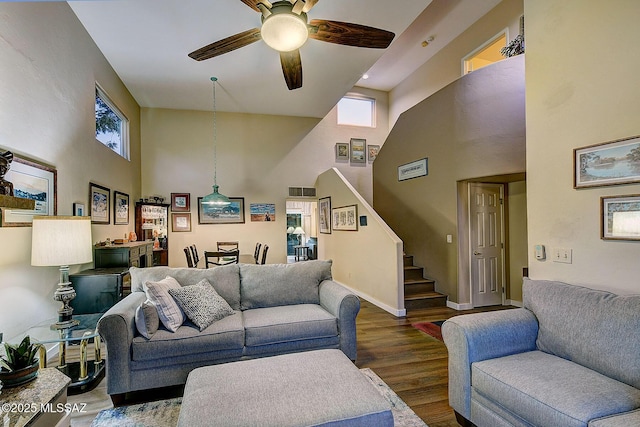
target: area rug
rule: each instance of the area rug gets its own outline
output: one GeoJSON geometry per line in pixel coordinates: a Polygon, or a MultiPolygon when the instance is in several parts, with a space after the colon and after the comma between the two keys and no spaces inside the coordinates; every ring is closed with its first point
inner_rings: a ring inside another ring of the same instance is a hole
{"type": "MultiPolygon", "coordinates": [[[[172,399],[109,409],[101,411],[93,421],[90,427],[176,427],[182,398],[172,399]]],[[[428,427],[410,408],[405,402],[400,399],[369,367],[360,370],[363,374],[391,404],[395,427],[428,427]]]]}
{"type": "Polygon", "coordinates": [[[426,322],[416,323],[412,324],[413,327],[443,342],[441,331],[441,327],[444,321],[436,321],[434,322],[426,322]]]}

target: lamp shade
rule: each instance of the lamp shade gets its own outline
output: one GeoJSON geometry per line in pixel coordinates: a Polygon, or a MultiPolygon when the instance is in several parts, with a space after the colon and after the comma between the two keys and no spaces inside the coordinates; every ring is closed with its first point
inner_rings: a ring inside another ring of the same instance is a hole
{"type": "Polygon", "coordinates": [[[293,230],[293,234],[299,235],[303,235],[305,234],[304,230],[300,227],[296,227],[294,231],[293,230]]]}
{"type": "Polygon", "coordinates": [[[33,218],[32,231],[32,243],[31,266],[64,266],[87,263],[92,261],[92,248],[91,225],[90,217],[68,216],[37,216],[33,218]]]}

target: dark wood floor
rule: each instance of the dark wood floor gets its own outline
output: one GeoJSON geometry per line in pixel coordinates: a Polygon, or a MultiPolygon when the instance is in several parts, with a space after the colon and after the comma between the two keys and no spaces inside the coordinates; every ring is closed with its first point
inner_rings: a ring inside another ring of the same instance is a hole
{"type": "MultiPolygon", "coordinates": [[[[411,326],[412,323],[442,320],[461,314],[507,308],[498,306],[466,311],[458,311],[444,307],[411,310],[405,318],[399,318],[392,315],[365,300],[361,300],[361,310],[357,318],[357,330],[358,352],[356,364],[359,368],[370,368],[379,376],[411,407],[413,411],[431,427],[458,427],[453,411],[448,404],[448,374],[447,370],[448,356],[446,347],[442,342],[423,333],[411,326]]],[[[94,411],[86,414],[72,414],[71,427],[88,427],[99,410],[111,407],[111,402],[106,392],[104,379],[98,387],[90,392],[70,397],[71,402],[89,402],[94,411]]],[[[181,388],[164,389],[137,393],[126,404],[165,399],[181,395],[181,388]]],[[[73,347],[69,352],[69,360],[74,360],[73,347]]],[[[56,366],[53,360],[51,366],[56,366]]]]}
{"type": "Polygon", "coordinates": [[[431,427],[447,427],[458,426],[452,409],[448,404],[448,354],[445,344],[412,327],[413,323],[444,320],[456,315],[474,312],[501,309],[508,307],[490,307],[467,311],[458,311],[444,307],[410,310],[405,318],[398,318],[363,300],[361,306],[361,310],[357,318],[358,350],[356,365],[360,368],[370,368],[379,376],[411,407],[413,411],[431,427]]]}

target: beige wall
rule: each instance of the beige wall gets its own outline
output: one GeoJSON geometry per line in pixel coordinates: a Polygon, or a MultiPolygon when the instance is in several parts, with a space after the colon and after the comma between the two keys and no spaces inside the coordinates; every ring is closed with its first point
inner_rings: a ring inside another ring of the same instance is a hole
{"type": "Polygon", "coordinates": [[[482,177],[520,173],[525,171],[524,57],[520,56],[499,62],[467,75],[442,89],[401,115],[374,164],[374,207],[404,242],[404,252],[414,256],[414,263],[425,268],[425,275],[436,280],[436,289],[449,296],[451,301],[469,303],[468,283],[460,286],[464,294],[458,295],[458,242],[464,242],[464,236],[458,234],[458,182],[482,177]],[[397,166],[428,157],[429,176],[398,182],[397,166]],[[453,235],[453,243],[446,243],[446,234],[453,235]]]}
{"type": "Polygon", "coordinates": [[[389,118],[392,127],[402,113],[460,77],[462,73],[462,58],[464,57],[507,28],[510,41],[519,34],[519,19],[523,12],[523,0],[503,0],[494,8],[414,72],[402,82],[392,89],[389,96],[391,105],[389,118]]]}
{"type": "Polygon", "coordinates": [[[638,119],[640,112],[640,87],[637,83],[637,71],[640,66],[637,42],[640,36],[640,29],[637,24],[638,2],[633,0],[619,0],[604,2],[593,0],[525,0],[527,44],[526,48],[528,219],[530,249],[536,244],[546,245],[548,252],[555,247],[573,248],[573,264],[563,264],[535,260],[532,248],[529,256],[531,277],[535,279],[554,279],[627,293],[640,293],[640,243],[600,240],[600,196],[640,194],[640,185],[611,186],[577,190],[573,189],[573,149],[640,134],[638,119]]]}
{"type": "MultiPolygon", "coordinates": [[[[140,134],[138,106],[85,31],[66,2],[12,3],[2,2],[0,6],[0,109],[0,150],[8,149],[19,155],[57,168],[57,211],[59,215],[71,215],[73,202],[88,203],[89,181],[129,194],[132,200],[140,195],[140,134]],[[131,148],[131,161],[124,160],[95,140],[94,92],[97,81],[130,120],[131,148]]],[[[53,301],[53,293],[58,281],[58,269],[54,267],[30,267],[31,227],[0,228],[0,330],[8,340],[36,323],[55,316],[59,304],[53,301]]],[[[120,237],[133,228],[133,214],[129,226],[93,225],[93,241],[120,237]]],[[[71,266],[72,273],[92,265],[71,266]]]]}
{"type": "Polygon", "coordinates": [[[331,208],[356,205],[358,217],[365,216],[367,220],[367,226],[358,226],[358,231],[348,231],[334,230],[329,234],[318,234],[319,259],[333,259],[332,273],[334,280],[348,287],[362,297],[397,316],[405,316],[404,304],[402,242],[394,232],[359,194],[340,172],[335,167],[319,175],[317,182],[318,197],[331,197],[331,208]]]}
{"type": "Polygon", "coordinates": [[[353,165],[335,161],[335,143],[348,142],[350,138],[365,138],[367,143],[382,145],[388,133],[387,93],[354,87],[354,92],[376,98],[378,127],[368,128],[336,125],[336,107],[324,119],[217,112],[217,180],[221,193],[231,197],[244,197],[246,224],[198,225],[197,198],[210,193],[213,182],[213,112],[142,108],[142,187],[144,195],[162,195],[168,198],[172,192],[187,192],[191,194],[192,232],[169,233],[169,263],[174,266],[187,266],[182,248],[194,243],[200,251],[213,248],[216,241],[239,240],[242,253],[253,253],[256,242],[270,245],[267,263],[286,262],[286,202],[289,186],[314,186],[317,175],[333,167],[337,167],[368,202],[372,199],[372,164],[353,165]],[[250,203],[276,203],[276,222],[250,222],[249,209],[250,203]]]}
{"type": "Polygon", "coordinates": [[[516,181],[508,184],[507,188],[508,200],[508,225],[509,241],[508,250],[509,272],[509,288],[506,295],[507,303],[520,305],[522,302],[522,290],[523,268],[528,267],[527,221],[527,196],[526,192],[527,188],[525,181],[516,181]]]}

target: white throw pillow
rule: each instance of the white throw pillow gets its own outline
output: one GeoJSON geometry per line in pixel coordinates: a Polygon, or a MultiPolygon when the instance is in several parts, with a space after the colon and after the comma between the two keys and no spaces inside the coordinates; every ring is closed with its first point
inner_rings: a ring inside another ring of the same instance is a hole
{"type": "Polygon", "coordinates": [[[161,322],[169,331],[174,332],[185,322],[185,315],[174,299],[169,293],[169,289],[178,289],[182,286],[172,277],[168,276],[159,282],[146,282],[143,287],[147,297],[156,307],[161,322]]]}

